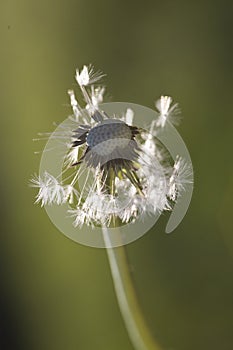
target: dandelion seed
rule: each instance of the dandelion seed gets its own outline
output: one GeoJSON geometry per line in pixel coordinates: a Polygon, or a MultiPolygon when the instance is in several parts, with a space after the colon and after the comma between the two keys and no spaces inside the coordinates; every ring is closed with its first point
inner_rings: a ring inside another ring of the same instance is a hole
{"type": "Polygon", "coordinates": [[[50,174],[46,172],[41,176],[35,176],[31,181],[31,186],[34,187],[38,187],[39,191],[36,197],[36,199],[35,203],[37,203],[41,202],[41,206],[43,206],[49,204],[57,204],[59,205],[65,202],[66,198],[66,195],[65,188],[60,184],[56,178],[55,178],[50,174]]]}
{"type": "Polygon", "coordinates": [[[156,124],[157,127],[161,127],[163,128],[168,120],[173,124],[176,125],[179,123],[179,113],[178,104],[171,105],[172,103],[172,98],[169,96],[161,96],[161,97],[155,104],[156,107],[159,112],[159,115],[156,124]]]}
{"type": "Polygon", "coordinates": [[[102,78],[105,74],[104,74],[101,72],[94,72],[94,67],[90,65],[88,68],[85,64],[82,69],[80,73],[78,69],[76,71],[76,79],[80,87],[83,86],[87,86],[91,84],[93,84],[102,78]]]}
{"type": "Polygon", "coordinates": [[[193,183],[192,182],[192,177],[191,179],[192,174],[191,170],[181,157],[177,156],[176,160],[173,167],[173,171],[169,180],[169,187],[168,196],[171,200],[175,201],[181,194],[186,188],[187,184],[193,183]]]}
{"type": "Polygon", "coordinates": [[[78,117],[80,116],[81,112],[81,108],[78,103],[75,97],[74,91],[72,90],[68,90],[68,93],[70,97],[70,101],[73,111],[75,118],[76,116],[76,120],[78,123],[78,117]]]}

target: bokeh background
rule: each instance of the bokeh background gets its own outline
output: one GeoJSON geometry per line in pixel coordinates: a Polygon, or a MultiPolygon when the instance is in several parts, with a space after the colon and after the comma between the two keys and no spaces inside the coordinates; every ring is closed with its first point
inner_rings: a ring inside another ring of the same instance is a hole
{"type": "Polygon", "coordinates": [[[38,170],[40,157],[32,152],[43,149],[43,142],[32,143],[38,132],[53,131],[53,122],[62,122],[71,112],[67,91],[71,87],[78,91],[74,78],[75,68],[91,63],[108,74],[105,81],[112,101],[129,101],[153,108],[153,101],[162,94],[170,94],[181,106],[184,118],[179,130],[191,154],[195,172],[195,188],[192,203],[186,216],[178,228],[170,236],[163,233],[168,217],[164,214],[154,228],[139,240],[126,247],[139,299],[152,332],[165,350],[233,350],[233,240],[232,217],[233,174],[232,159],[232,65],[233,59],[232,34],[232,1],[140,1],[30,0],[1,0],[0,9],[1,62],[0,66],[1,102],[0,106],[1,134],[0,138],[1,166],[0,309],[0,349],[66,350],[132,350],[117,304],[105,251],[79,245],[66,238],[53,226],[43,209],[33,204],[35,191],[28,187],[28,179],[38,170]]]}

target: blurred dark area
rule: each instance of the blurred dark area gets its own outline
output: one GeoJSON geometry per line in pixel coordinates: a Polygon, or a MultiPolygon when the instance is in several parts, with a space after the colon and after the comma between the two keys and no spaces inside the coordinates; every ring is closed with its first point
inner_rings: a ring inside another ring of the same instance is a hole
{"type": "Polygon", "coordinates": [[[33,204],[35,191],[28,187],[29,177],[39,169],[40,157],[33,152],[43,150],[44,141],[31,142],[38,132],[53,131],[53,122],[62,122],[71,112],[67,90],[72,87],[79,94],[74,77],[76,68],[90,63],[107,74],[105,81],[108,94],[112,101],[127,101],[154,108],[154,101],[162,94],[170,94],[181,107],[183,119],[178,129],[189,150],[194,166],[195,185],[191,205],[183,221],[171,235],[165,235],[165,228],[169,214],[163,214],[152,230],[135,242],[126,247],[138,295],[147,320],[153,334],[165,350],[233,350],[233,237],[232,214],[233,178],[232,149],[233,111],[232,104],[233,20],[232,1],[122,1],[107,1],[61,0],[55,1],[3,0],[0,5],[1,27],[1,62],[0,67],[1,107],[1,198],[0,275],[1,279],[0,298],[0,349],[67,350],[132,350],[117,304],[105,251],[79,245],[66,238],[52,224],[43,209],[33,204]]]}

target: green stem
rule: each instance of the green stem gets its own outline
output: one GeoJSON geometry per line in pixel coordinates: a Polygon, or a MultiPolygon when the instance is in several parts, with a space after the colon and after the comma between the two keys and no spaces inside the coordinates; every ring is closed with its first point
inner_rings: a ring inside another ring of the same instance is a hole
{"type": "MultiPolygon", "coordinates": [[[[130,339],[135,349],[136,350],[161,350],[161,348],[152,337],[148,329],[141,311],[138,302],[129,269],[124,246],[122,246],[115,248],[106,248],[112,276],[117,299],[122,316],[130,339]]],[[[108,230],[107,228],[103,228],[103,235],[106,247],[111,247],[111,241],[108,230]]]]}

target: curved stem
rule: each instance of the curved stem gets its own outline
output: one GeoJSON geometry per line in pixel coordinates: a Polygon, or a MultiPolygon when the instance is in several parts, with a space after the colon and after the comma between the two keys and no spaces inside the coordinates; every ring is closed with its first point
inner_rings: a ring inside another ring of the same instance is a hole
{"type": "MultiPolygon", "coordinates": [[[[161,348],[152,337],[148,329],[138,303],[135,291],[131,277],[127,260],[124,245],[116,248],[106,248],[112,276],[117,299],[122,316],[130,339],[135,349],[136,350],[161,350],[161,348]]],[[[106,247],[111,247],[111,240],[107,228],[103,228],[103,235],[106,247]]]]}

